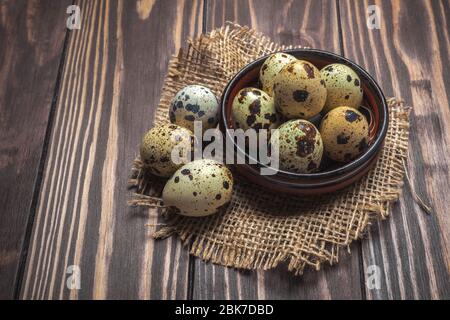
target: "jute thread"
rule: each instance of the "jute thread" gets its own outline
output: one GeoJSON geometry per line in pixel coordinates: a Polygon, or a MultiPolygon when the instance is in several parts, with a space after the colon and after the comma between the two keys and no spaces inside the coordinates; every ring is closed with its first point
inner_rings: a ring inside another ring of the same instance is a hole
{"type": "MultiPolygon", "coordinates": [[[[302,274],[306,266],[319,270],[322,263],[335,264],[338,260],[340,248],[347,247],[365,234],[372,220],[376,218],[384,219],[390,214],[390,204],[397,200],[402,189],[407,157],[410,109],[400,100],[388,98],[390,121],[385,143],[375,166],[361,181],[344,190],[328,195],[301,198],[271,193],[252,184],[235,174],[235,187],[231,202],[224,212],[204,218],[191,218],[178,215],[172,209],[164,207],[159,198],[164,184],[163,180],[146,175],[138,157],[134,162],[129,186],[135,191],[128,204],[137,206],[158,207],[166,223],[152,235],[158,240],[177,233],[184,245],[191,244],[189,253],[204,260],[226,266],[248,269],[271,269],[286,260],[288,269],[296,274],[302,274]]],[[[155,114],[155,125],[168,122],[168,110],[171,99],[179,89],[190,84],[201,84],[210,88],[219,96],[230,78],[245,65],[260,56],[287,48],[272,42],[266,37],[254,30],[229,23],[224,26],[194,40],[189,40],[187,47],[171,60],[159,104],[155,114]]]]}

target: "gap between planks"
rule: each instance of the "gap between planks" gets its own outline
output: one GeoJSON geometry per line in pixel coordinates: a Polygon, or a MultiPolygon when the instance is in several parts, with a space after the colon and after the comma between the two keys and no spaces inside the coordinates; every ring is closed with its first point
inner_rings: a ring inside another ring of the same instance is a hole
{"type": "MultiPolygon", "coordinates": [[[[361,295],[361,300],[367,300],[366,290],[365,285],[364,261],[363,256],[363,249],[361,239],[354,244],[357,246],[357,253],[359,256],[358,262],[359,262],[360,281],[361,295]]],[[[343,34],[342,29],[342,24],[340,6],[340,0],[336,0],[336,11],[338,27],[339,45],[342,57],[346,57],[344,46],[343,34]]]]}
{"type": "MultiPolygon", "coordinates": [[[[188,269],[188,279],[187,296],[187,300],[193,300],[194,294],[195,269],[195,261],[196,257],[190,254],[189,253],[188,269]]],[[[205,34],[207,33],[207,24],[208,14],[207,10],[208,6],[208,0],[203,0],[202,3],[203,8],[202,9],[202,33],[205,34]]],[[[191,239],[188,247],[189,252],[190,252],[193,243],[193,239],[191,239]]]]}
{"type": "Polygon", "coordinates": [[[59,63],[58,68],[55,85],[53,91],[51,104],[44,139],[42,150],[39,162],[37,175],[34,183],[32,200],[30,206],[27,224],[26,227],[24,239],[21,248],[21,252],[18,269],[16,275],[13,298],[17,301],[20,297],[21,289],[27,261],[29,247],[35,219],[38,201],[42,186],[43,176],[45,165],[47,159],[50,139],[54,121],[56,107],[59,96],[62,75],[67,54],[67,50],[70,32],[70,30],[66,28],[64,40],[59,63]]]}

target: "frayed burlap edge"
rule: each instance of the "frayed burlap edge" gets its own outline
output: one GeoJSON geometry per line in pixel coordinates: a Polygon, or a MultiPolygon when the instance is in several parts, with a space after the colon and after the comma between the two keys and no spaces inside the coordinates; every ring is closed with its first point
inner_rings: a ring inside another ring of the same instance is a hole
{"type": "MultiPolygon", "coordinates": [[[[349,247],[352,241],[362,237],[372,219],[388,217],[390,204],[398,199],[403,184],[404,170],[407,157],[410,109],[401,101],[389,98],[390,123],[384,146],[375,167],[361,181],[342,191],[324,196],[299,198],[269,193],[235,175],[235,187],[232,199],[226,210],[210,217],[200,218],[191,218],[178,215],[171,209],[166,209],[159,198],[164,182],[160,179],[145,175],[140,158],[135,159],[129,184],[135,191],[130,201],[131,205],[158,207],[167,224],[153,234],[155,238],[164,238],[177,233],[185,246],[191,244],[190,253],[204,260],[226,266],[249,269],[270,269],[287,260],[289,270],[301,275],[307,264],[318,270],[323,262],[334,263],[338,261],[340,247],[349,247]]],[[[252,29],[232,24],[227,25],[188,43],[187,50],[180,50],[179,54],[171,60],[160,102],[155,115],[155,125],[168,122],[168,108],[175,93],[185,85],[197,83],[209,86],[219,97],[228,80],[246,64],[262,55],[283,49],[252,29]]]]}

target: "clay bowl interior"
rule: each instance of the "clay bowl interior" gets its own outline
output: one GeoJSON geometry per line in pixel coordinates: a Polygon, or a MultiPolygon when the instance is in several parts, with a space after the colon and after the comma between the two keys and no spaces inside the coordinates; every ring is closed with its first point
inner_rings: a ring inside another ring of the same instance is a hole
{"type": "MultiPolygon", "coordinates": [[[[330,63],[340,63],[345,64],[352,68],[359,76],[364,94],[361,111],[366,117],[369,123],[369,148],[357,158],[346,164],[336,163],[324,156],[320,172],[315,173],[303,174],[280,170],[275,175],[260,175],[260,168],[266,166],[255,159],[256,164],[248,164],[249,156],[245,150],[236,150],[246,156],[246,164],[234,165],[238,171],[252,182],[278,192],[300,195],[305,194],[318,194],[335,191],[343,188],[361,178],[375,163],[387,132],[388,118],[387,102],[380,88],[373,78],[363,69],[353,62],[336,54],[320,50],[306,49],[294,49],[282,51],[292,55],[299,59],[307,60],[315,65],[319,70],[330,63]]],[[[222,131],[227,134],[226,129],[234,129],[234,123],[231,110],[233,100],[238,91],[245,87],[259,87],[259,71],[267,55],[254,61],[247,65],[232,78],[224,90],[221,101],[222,112],[220,126],[222,131]]],[[[324,114],[308,119],[317,126],[324,114]]],[[[235,151],[238,146],[234,145],[235,151]]]]}

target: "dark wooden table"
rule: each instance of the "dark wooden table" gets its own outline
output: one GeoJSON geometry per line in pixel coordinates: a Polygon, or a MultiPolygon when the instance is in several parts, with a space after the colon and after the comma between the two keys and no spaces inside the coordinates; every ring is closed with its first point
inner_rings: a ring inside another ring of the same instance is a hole
{"type": "Polygon", "coordinates": [[[66,29],[67,8],[73,1],[16,1],[0,0],[0,298],[57,298],[70,299],[111,298],[189,299],[254,298],[319,299],[450,298],[450,209],[449,205],[450,81],[450,4],[448,0],[400,1],[204,0],[75,1],[81,8],[81,30],[66,29]],[[206,263],[192,257],[176,238],[154,242],[146,225],[160,222],[155,211],[146,212],[127,207],[128,192],[126,186],[130,167],[142,135],[151,125],[169,59],[188,39],[221,26],[228,20],[253,27],[280,43],[309,46],[339,53],[362,65],[379,81],[387,96],[400,97],[413,106],[408,167],[413,187],[432,207],[433,213],[427,216],[414,201],[408,184],[389,218],[373,225],[367,238],[350,246],[351,254],[343,253],[338,264],[316,272],[309,270],[301,277],[291,276],[284,266],[268,271],[243,272],[206,263]],[[381,9],[380,30],[366,27],[367,6],[374,3],[381,9]],[[381,273],[379,290],[366,286],[372,265],[378,266],[381,273]],[[80,289],[69,290],[65,282],[80,271],[80,289]],[[68,269],[73,264],[80,269],[68,269]]]}

